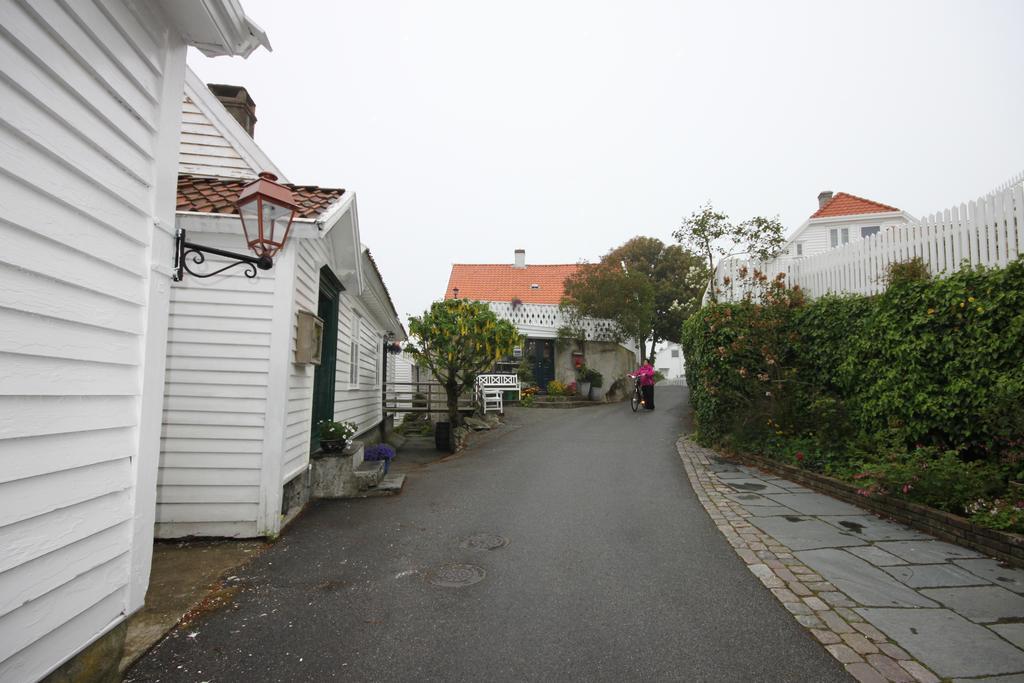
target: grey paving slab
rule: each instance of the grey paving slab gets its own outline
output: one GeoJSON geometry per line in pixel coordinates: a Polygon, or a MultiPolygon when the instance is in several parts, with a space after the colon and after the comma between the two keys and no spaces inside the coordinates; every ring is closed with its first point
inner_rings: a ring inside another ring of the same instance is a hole
{"type": "Polygon", "coordinates": [[[790,514],[783,516],[761,517],[751,520],[752,524],[767,533],[792,550],[806,550],[818,548],[834,548],[846,546],[862,545],[866,542],[852,534],[845,533],[812,517],[790,514]]]}
{"type": "Polygon", "coordinates": [[[822,515],[822,520],[840,528],[857,534],[866,540],[875,541],[906,540],[932,540],[930,536],[903,525],[880,518],[860,511],[859,514],[838,516],[822,515]]]}
{"type": "Polygon", "coordinates": [[[977,625],[947,609],[923,609],[857,608],[858,613],[915,657],[942,677],[972,677],[1023,672],[1024,668],[1024,653],[984,627],[977,625]]]}
{"type": "Polygon", "coordinates": [[[966,570],[951,564],[919,565],[905,565],[882,568],[887,573],[908,586],[915,588],[928,588],[991,585],[990,582],[966,570]]]}
{"type": "Polygon", "coordinates": [[[1024,683],[1024,674],[1012,674],[1008,675],[995,676],[980,678],[972,678],[968,679],[960,678],[952,679],[952,683],[1024,683]]]}
{"type": "Polygon", "coordinates": [[[786,506],[808,515],[833,515],[837,516],[846,515],[863,515],[863,511],[856,507],[821,494],[813,493],[789,493],[775,494],[764,492],[762,493],[771,498],[779,504],[786,506]]]}
{"type": "Polygon", "coordinates": [[[971,572],[1017,593],[1024,593],[1024,570],[1005,567],[995,560],[987,559],[977,559],[955,560],[955,564],[971,572]]]}
{"type": "Polygon", "coordinates": [[[774,505],[769,506],[755,506],[747,507],[746,510],[755,517],[772,517],[774,516],[797,515],[796,511],[782,506],[774,505]]]}
{"type": "Polygon", "coordinates": [[[931,564],[945,562],[957,559],[976,558],[981,556],[978,552],[944,542],[932,540],[925,541],[903,541],[881,542],[875,544],[880,548],[914,564],[931,564]]]}
{"type": "Polygon", "coordinates": [[[786,490],[779,487],[756,478],[749,477],[745,479],[731,479],[724,482],[735,490],[740,493],[754,493],[763,495],[780,494],[784,494],[786,490]]]}
{"type": "Polygon", "coordinates": [[[741,504],[745,507],[760,506],[778,506],[778,503],[758,494],[752,493],[736,493],[734,494],[727,494],[726,497],[733,501],[741,504]]]}
{"type": "Polygon", "coordinates": [[[782,480],[774,483],[787,491],[787,493],[813,493],[812,490],[785,480],[782,480]]]}
{"type": "Polygon", "coordinates": [[[897,581],[884,572],[858,557],[840,549],[820,549],[793,553],[796,557],[861,605],[884,607],[938,607],[936,603],[912,589],[897,581]]]}
{"type": "Polygon", "coordinates": [[[848,551],[876,566],[882,567],[907,564],[906,561],[873,545],[860,547],[851,547],[848,551]]]}
{"type": "Polygon", "coordinates": [[[1004,638],[1018,647],[1024,649],[1024,623],[1010,623],[1006,624],[993,624],[988,627],[1004,638]]]}
{"type": "Polygon", "coordinates": [[[941,603],[973,621],[981,623],[992,623],[1004,619],[1024,619],[1024,597],[997,586],[991,585],[978,587],[922,589],[921,593],[941,603]]]}

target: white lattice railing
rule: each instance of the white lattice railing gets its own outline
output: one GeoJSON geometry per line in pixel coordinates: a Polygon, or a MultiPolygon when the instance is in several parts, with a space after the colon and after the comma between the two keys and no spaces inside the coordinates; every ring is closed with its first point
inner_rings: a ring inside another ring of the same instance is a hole
{"type": "MultiPolygon", "coordinates": [[[[557,330],[567,323],[566,319],[558,305],[547,304],[522,303],[515,306],[508,302],[487,302],[498,317],[512,322],[523,334],[530,335],[539,331],[549,331],[549,336],[554,337],[557,330]]],[[[614,324],[605,320],[588,319],[584,319],[582,323],[588,334],[588,338],[595,340],[607,340],[613,338],[614,324]]]]}
{"type": "Polygon", "coordinates": [[[933,275],[953,272],[964,266],[1004,266],[1024,253],[1024,172],[987,195],[933,214],[913,223],[893,227],[866,238],[808,257],[782,257],[765,263],[731,259],[721,262],[715,272],[719,301],[737,301],[750,291],[749,279],[742,276],[744,268],[748,274],[756,267],[770,278],[785,272],[787,284],[798,285],[811,297],[832,293],[874,294],[883,290],[889,264],[919,257],[926,263],[933,275]]]}

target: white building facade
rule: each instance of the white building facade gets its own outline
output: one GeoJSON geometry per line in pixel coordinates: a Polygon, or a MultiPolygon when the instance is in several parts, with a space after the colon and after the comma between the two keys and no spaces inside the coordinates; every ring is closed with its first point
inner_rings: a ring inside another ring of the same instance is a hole
{"type": "MultiPolygon", "coordinates": [[[[170,315],[156,527],[159,539],[188,536],[253,537],[275,535],[296,506],[301,507],[311,451],[318,447],[315,425],[324,418],[356,423],[360,434],[371,434],[383,419],[384,344],[405,339],[405,334],[375,261],[361,242],[355,194],[339,189],[291,185],[300,209],[286,247],[277,255],[273,269],[247,279],[239,268],[205,279],[188,275],[173,287],[170,315]],[[320,365],[301,359],[300,316],[318,316],[324,323],[320,365]]],[[[251,137],[193,74],[188,75],[184,100],[186,127],[181,147],[177,226],[186,230],[190,241],[235,252],[246,250],[233,200],[246,182],[268,167],[277,170],[251,137]]],[[[196,270],[210,272],[229,262],[210,258],[196,270]]]]}
{"type": "Polygon", "coordinates": [[[173,240],[174,196],[186,47],[192,43],[208,54],[246,55],[267,40],[234,0],[184,0],[174,3],[111,0],[67,3],[43,0],[31,3],[0,1],[0,151],[0,232],[6,247],[0,255],[0,528],[0,681],[22,683],[42,678],[94,642],[114,632],[143,603],[150,573],[173,240]]]}

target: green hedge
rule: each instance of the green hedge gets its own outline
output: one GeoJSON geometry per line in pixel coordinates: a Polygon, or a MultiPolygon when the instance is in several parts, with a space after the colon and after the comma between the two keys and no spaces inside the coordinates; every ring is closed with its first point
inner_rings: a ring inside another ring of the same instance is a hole
{"type": "Polygon", "coordinates": [[[699,437],[708,442],[755,439],[780,434],[818,437],[825,442],[854,438],[884,439],[907,448],[923,446],[957,450],[966,459],[1005,459],[1024,452],[1024,260],[1017,260],[1004,269],[965,269],[943,279],[899,281],[875,297],[827,296],[809,303],[777,282],[758,300],[706,306],[684,324],[682,339],[699,437]]]}

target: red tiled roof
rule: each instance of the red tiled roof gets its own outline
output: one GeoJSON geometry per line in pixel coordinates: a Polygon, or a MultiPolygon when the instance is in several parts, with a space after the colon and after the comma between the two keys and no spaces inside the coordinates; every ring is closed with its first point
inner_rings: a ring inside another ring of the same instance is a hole
{"type": "Polygon", "coordinates": [[[445,295],[446,299],[454,298],[453,288],[459,288],[459,297],[471,300],[509,302],[515,297],[526,303],[559,304],[564,294],[564,282],[567,277],[575,273],[580,266],[576,264],[529,265],[524,268],[516,268],[509,264],[453,264],[445,295]],[[539,285],[535,290],[533,284],[539,285]]]}
{"type": "Polygon", "coordinates": [[[901,211],[898,208],[842,192],[837,192],[826,204],[813,214],[811,218],[819,218],[872,213],[895,212],[901,211]]]}
{"type": "MultiPolygon", "coordinates": [[[[250,180],[235,180],[194,176],[186,174],[179,174],[178,179],[176,211],[181,211],[222,214],[238,214],[234,203],[242,189],[250,180]]],[[[296,218],[316,218],[344,194],[345,189],[337,189],[285,184],[292,191],[299,209],[296,213],[296,218]]]]}

